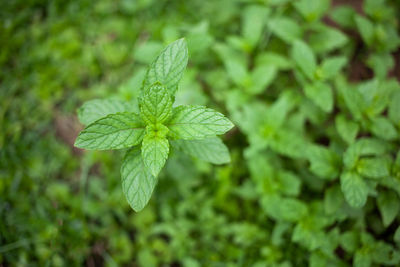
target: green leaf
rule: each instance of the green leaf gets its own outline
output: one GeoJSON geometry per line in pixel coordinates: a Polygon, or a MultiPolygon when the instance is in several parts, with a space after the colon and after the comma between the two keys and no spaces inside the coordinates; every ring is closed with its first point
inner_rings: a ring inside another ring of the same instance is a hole
{"type": "Polygon", "coordinates": [[[393,125],[390,120],[385,117],[381,116],[374,118],[371,121],[370,129],[372,133],[376,136],[381,138],[385,140],[392,141],[398,138],[398,134],[396,129],[393,125]]]}
{"type": "Polygon", "coordinates": [[[343,163],[347,169],[351,169],[355,168],[358,161],[361,156],[374,156],[381,155],[387,152],[388,148],[385,142],[377,139],[369,138],[363,138],[358,140],[354,143],[350,145],[343,155],[343,163]]]}
{"type": "Polygon", "coordinates": [[[313,80],[317,65],[315,56],[313,52],[309,46],[305,43],[303,41],[297,40],[293,43],[292,51],[291,49],[291,54],[292,58],[297,65],[302,71],[309,79],[313,80]]]}
{"type": "Polygon", "coordinates": [[[358,161],[357,166],[357,172],[361,175],[370,178],[378,178],[382,177],[387,176],[391,173],[389,173],[389,168],[390,164],[386,158],[382,157],[380,158],[363,158],[358,161]]]}
{"type": "Polygon", "coordinates": [[[348,37],[340,31],[334,28],[326,26],[322,24],[317,24],[318,26],[313,29],[316,33],[311,33],[309,39],[309,43],[315,53],[326,53],[342,47],[349,41],[348,37]]]}
{"type": "Polygon", "coordinates": [[[147,204],[157,183],[157,178],[150,174],[150,173],[144,165],[142,160],[141,153],[139,148],[134,148],[126,153],[123,163],[121,167],[122,189],[125,196],[130,206],[137,212],[143,209],[147,204]]]}
{"type": "Polygon", "coordinates": [[[301,38],[302,34],[302,30],[298,23],[295,21],[287,17],[279,17],[281,18],[276,18],[271,20],[268,24],[269,27],[272,32],[273,33],[277,36],[283,40],[288,43],[291,43],[297,39],[301,38]]]}
{"type": "Polygon", "coordinates": [[[345,65],[346,65],[347,61],[346,57],[342,56],[338,56],[336,57],[332,57],[328,58],[323,61],[321,66],[322,76],[325,79],[330,79],[335,77],[345,65]]]}
{"type": "Polygon", "coordinates": [[[150,87],[148,91],[144,95],[142,101],[140,102],[141,114],[144,121],[150,124],[162,123],[167,120],[171,116],[172,110],[172,102],[171,97],[167,90],[162,84],[156,83],[150,87]]]}
{"type": "Polygon", "coordinates": [[[302,218],[307,214],[307,207],[304,203],[297,199],[293,198],[287,198],[281,197],[277,195],[265,195],[261,200],[261,205],[267,214],[276,220],[281,221],[281,220],[285,221],[294,222],[298,221],[302,218]]]}
{"type": "Polygon", "coordinates": [[[96,100],[91,100],[84,103],[78,110],[78,117],[81,123],[85,125],[88,125],[93,122],[110,114],[115,114],[115,113],[128,111],[133,112],[138,111],[137,107],[135,107],[133,103],[128,102],[116,99],[103,99],[105,100],[98,99],[94,99],[96,100]]]}
{"type": "Polygon", "coordinates": [[[359,235],[354,231],[350,231],[343,233],[340,238],[340,244],[346,252],[350,253],[354,253],[359,246],[359,235]]]}
{"type": "Polygon", "coordinates": [[[334,186],[325,190],[324,203],[324,208],[326,213],[331,215],[336,213],[342,206],[344,201],[342,193],[339,186],[334,186]]]}
{"type": "Polygon", "coordinates": [[[171,141],[171,145],[176,147],[180,150],[188,154],[189,155],[214,164],[224,164],[230,162],[230,156],[228,148],[225,145],[220,138],[215,137],[199,140],[175,140],[171,141]]]}
{"type": "Polygon", "coordinates": [[[225,65],[227,72],[229,76],[236,85],[240,86],[244,86],[249,78],[249,77],[245,63],[239,60],[233,59],[228,59],[226,60],[225,61],[225,65]]]}
{"type": "Polygon", "coordinates": [[[395,91],[389,101],[388,112],[389,113],[388,115],[392,122],[399,128],[400,128],[400,90],[396,90],[398,91],[395,91]]]}
{"type": "Polygon", "coordinates": [[[303,17],[308,21],[314,21],[320,19],[329,8],[330,6],[330,0],[301,0],[294,3],[295,8],[296,8],[303,17]]]}
{"type": "Polygon", "coordinates": [[[364,206],[367,200],[368,194],[368,188],[366,184],[360,176],[355,173],[351,172],[343,172],[340,178],[341,188],[346,200],[351,207],[356,208],[360,208],[364,206]]]}
{"type": "Polygon", "coordinates": [[[124,112],[109,115],[96,121],[85,128],[76,139],[75,146],[79,148],[102,150],[127,148],[138,144],[142,139],[145,132],[144,124],[140,116],[134,113],[124,112]]]}
{"type": "Polygon", "coordinates": [[[250,93],[254,94],[258,94],[263,92],[273,81],[275,78],[277,73],[277,69],[273,66],[269,65],[260,65],[262,66],[257,66],[251,73],[251,77],[252,83],[249,89],[250,93]]]}
{"type": "Polygon", "coordinates": [[[374,41],[375,29],[373,23],[365,17],[358,15],[355,16],[355,21],[358,29],[361,35],[364,42],[370,46],[373,42],[374,41]]]}
{"type": "Polygon", "coordinates": [[[384,80],[387,76],[389,71],[393,68],[395,63],[394,59],[390,53],[385,53],[381,54],[373,54],[369,55],[367,63],[370,68],[372,68],[374,73],[378,79],[380,79],[384,80]]]}
{"type": "Polygon", "coordinates": [[[400,225],[398,228],[397,226],[396,232],[395,230],[394,236],[393,238],[396,243],[400,244],[400,225]]]}
{"type": "Polygon", "coordinates": [[[353,266],[356,267],[367,267],[371,266],[371,261],[372,263],[371,257],[368,250],[364,249],[359,249],[361,250],[356,251],[353,262],[353,266]]]}
{"type": "Polygon", "coordinates": [[[172,96],[174,95],[177,89],[178,84],[182,77],[188,61],[188,53],[186,41],[184,39],[180,39],[168,45],[161,53],[152,63],[149,68],[144,81],[144,92],[146,92],[154,83],[159,82],[164,85],[172,96]]]}
{"type": "Polygon", "coordinates": [[[400,204],[398,196],[393,191],[390,191],[386,192],[381,192],[378,196],[377,202],[378,208],[381,214],[383,223],[384,226],[387,227],[394,221],[396,217],[399,213],[400,208],[400,204]]]}
{"type": "Polygon", "coordinates": [[[168,157],[169,149],[169,143],[167,139],[163,136],[159,136],[154,132],[150,132],[146,134],[143,140],[141,149],[142,153],[143,163],[153,176],[157,177],[159,173],[163,168],[168,157]]]}
{"type": "Polygon", "coordinates": [[[322,178],[328,178],[332,179],[339,176],[340,168],[340,159],[337,154],[325,147],[321,146],[313,145],[315,146],[310,147],[308,151],[308,158],[311,163],[310,170],[317,175],[322,178]]]}
{"type": "Polygon", "coordinates": [[[259,53],[256,58],[256,66],[262,65],[266,65],[273,66],[277,69],[280,70],[288,70],[292,67],[292,63],[288,58],[281,54],[272,52],[262,52],[264,53],[259,53]]]}
{"type": "Polygon", "coordinates": [[[340,115],[336,116],[335,121],[336,128],[339,134],[343,140],[350,144],[354,142],[359,130],[359,128],[358,124],[348,119],[342,115],[338,114],[340,115]]]}
{"type": "Polygon", "coordinates": [[[243,12],[242,35],[253,48],[257,43],[262,35],[262,33],[266,20],[270,11],[269,9],[262,7],[258,5],[253,5],[246,8],[243,12]]]}
{"type": "Polygon", "coordinates": [[[173,139],[196,140],[202,139],[216,135],[223,134],[228,131],[234,126],[230,120],[220,113],[203,106],[179,106],[173,109],[173,114],[171,118],[167,123],[170,132],[169,133],[173,139]]]}
{"type": "Polygon", "coordinates": [[[372,253],[372,257],[373,261],[381,266],[399,266],[400,262],[400,254],[398,249],[393,247],[393,246],[383,242],[384,241],[378,241],[373,248],[372,253]]]}
{"type": "Polygon", "coordinates": [[[360,92],[355,88],[346,82],[344,82],[342,78],[336,80],[336,86],[335,86],[339,91],[347,107],[350,111],[355,120],[359,120],[358,121],[363,119],[363,111],[365,108],[366,104],[364,99],[360,92]]]}
{"type": "Polygon", "coordinates": [[[334,9],[331,13],[331,18],[338,24],[344,28],[350,28],[355,27],[354,17],[356,13],[356,12],[351,6],[347,5],[340,5],[334,9]]]}
{"type": "Polygon", "coordinates": [[[316,82],[312,84],[307,84],[304,88],[305,95],[310,99],[320,108],[324,111],[328,113],[332,111],[333,107],[333,101],[334,101],[332,89],[331,88],[328,84],[320,82],[316,82]]]}

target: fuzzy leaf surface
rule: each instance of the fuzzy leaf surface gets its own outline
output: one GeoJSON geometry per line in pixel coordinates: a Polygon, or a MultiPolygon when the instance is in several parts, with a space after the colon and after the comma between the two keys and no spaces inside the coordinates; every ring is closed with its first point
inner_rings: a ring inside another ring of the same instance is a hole
{"type": "Polygon", "coordinates": [[[144,84],[144,91],[146,92],[150,87],[152,85],[157,82],[164,84],[171,95],[174,95],[177,89],[178,84],[182,77],[188,61],[188,53],[187,44],[184,39],[180,39],[168,45],[161,53],[151,64],[149,68],[145,77],[144,84]]]}
{"type": "Polygon", "coordinates": [[[156,136],[151,134],[147,134],[143,140],[141,149],[142,153],[142,157],[144,162],[144,164],[149,171],[153,176],[157,177],[162,168],[163,168],[168,157],[169,149],[169,144],[168,140],[164,137],[156,136]]]}
{"type": "Polygon", "coordinates": [[[221,134],[223,134],[228,131],[234,126],[231,121],[222,114],[212,109],[207,108],[203,106],[179,106],[174,108],[172,117],[167,124],[170,136],[174,139],[197,140],[221,134]]]}
{"type": "Polygon", "coordinates": [[[78,117],[80,122],[85,125],[88,125],[93,122],[110,114],[114,114],[120,112],[126,112],[130,111],[132,112],[137,111],[132,103],[116,99],[94,99],[96,100],[91,100],[84,103],[78,110],[78,117]]]}
{"type": "Polygon", "coordinates": [[[150,88],[143,98],[140,104],[141,113],[142,119],[148,123],[155,124],[162,123],[168,119],[171,115],[172,109],[172,102],[171,97],[166,88],[162,85],[158,83],[154,83],[150,88]]]}
{"type": "Polygon", "coordinates": [[[368,192],[368,188],[366,184],[363,180],[362,177],[352,172],[345,172],[340,176],[341,188],[343,193],[348,204],[354,208],[360,208],[364,206],[367,200],[368,192]]]}
{"type": "Polygon", "coordinates": [[[142,140],[145,130],[143,122],[138,114],[127,112],[111,114],[94,122],[86,127],[79,135],[76,140],[75,146],[79,148],[102,150],[127,148],[136,145],[142,140]]]}
{"type": "Polygon", "coordinates": [[[217,137],[212,137],[214,138],[210,138],[199,140],[172,140],[171,144],[187,154],[210,163],[217,164],[224,164],[230,162],[230,156],[229,151],[225,144],[223,143],[221,139],[217,137]]]}
{"type": "Polygon", "coordinates": [[[139,148],[134,148],[126,153],[121,169],[122,185],[123,192],[130,206],[137,212],[143,209],[147,204],[150,199],[155,186],[157,183],[157,178],[152,175],[151,174],[144,165],[141,155],[141,152],[139,148]]]}

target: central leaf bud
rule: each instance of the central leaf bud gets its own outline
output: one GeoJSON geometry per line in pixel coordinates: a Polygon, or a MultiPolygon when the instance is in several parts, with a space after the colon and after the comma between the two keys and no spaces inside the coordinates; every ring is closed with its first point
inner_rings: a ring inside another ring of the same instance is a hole
{"type": "Polygon", "coordinates": [[[167,127],[160,123],[159,123],[152,125],[148,125],[146,128],[147,135],[150,136],[154,137],[165,138],[167,135],[169,131],[169,130],[167,127]]]}

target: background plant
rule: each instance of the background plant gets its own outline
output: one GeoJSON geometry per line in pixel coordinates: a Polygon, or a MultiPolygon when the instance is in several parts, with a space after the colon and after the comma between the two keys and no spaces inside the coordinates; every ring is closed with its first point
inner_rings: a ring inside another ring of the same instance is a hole
{"type": "Polygon", "coordinates": [[[134,264],[140,266],[176,265],[187,266],[360,266],[399,265],[399,208],[400,180],[399,131],[400,127],[399,50],[399,3],[393,0],[339,1],[302,0],[296,1],[279,0],[165,1],[142,0],[138,1],[33,1],[6,1],[1,11],[0,136],[0,262],[4,265],[112,265],[134,264]],[[85,100],[105,106],[99,99],[136,106],[147,67],[166,45],[184,36],[188,43],[190,62],[175,97],[176,105],[205,105],[226,114],[237,127],[223,138],[231,152],[231,164],[216,166],[172,151],[148,206],[139,213],[132,211],[122,193],[119,170],[123,157],[121,152],[83,152],[72,147],[81,127],[74,115],[85,100]]]}

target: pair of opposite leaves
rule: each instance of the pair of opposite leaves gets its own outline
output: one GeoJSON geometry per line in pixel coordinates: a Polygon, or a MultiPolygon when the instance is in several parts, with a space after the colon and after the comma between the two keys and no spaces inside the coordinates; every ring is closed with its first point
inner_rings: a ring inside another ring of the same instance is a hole
{"type": "Polygon", "coordinates": [[[121,168],[122,184],[123,191],[131,207],[136,211],[142,210],[149,200],[157,181],[157,177],[168,157],[170,144],[188,154],[210,162],[219,164],[229,162],[229,152],[217,135],[225,133],[233,127],[232,123],[220,113],[203,106],[181,106],[173,107],[174,95],[187,64],[188,59],[187,46],[184,39],[179,39],[166,47],[150,66],[143,82],[142,94],[139,100],[139,114],[131,112],[127,104],[112,100],[95,100],[85,103],[78,112],[81,122],[88,125],[79,135],[74,145],[80,148],[100,150],[130,148],[125,157],[121,168]]]}

